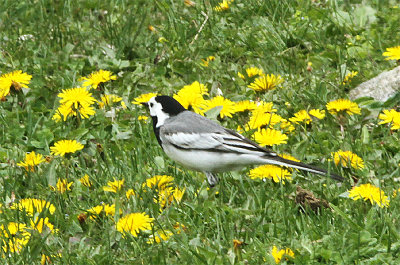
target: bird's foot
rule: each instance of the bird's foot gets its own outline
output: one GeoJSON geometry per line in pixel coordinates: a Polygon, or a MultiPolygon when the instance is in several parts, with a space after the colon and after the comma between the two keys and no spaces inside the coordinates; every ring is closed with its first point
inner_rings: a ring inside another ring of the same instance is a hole
{"type": "Polygon", "coordinates": [[[217,183],[218,184],[219,181],[218,176],[217,178],[214,174],[207,172],[205,172],[206,176],[207,176],[207,180],[210,186],[210,187],[214,187],[217,183]]]}

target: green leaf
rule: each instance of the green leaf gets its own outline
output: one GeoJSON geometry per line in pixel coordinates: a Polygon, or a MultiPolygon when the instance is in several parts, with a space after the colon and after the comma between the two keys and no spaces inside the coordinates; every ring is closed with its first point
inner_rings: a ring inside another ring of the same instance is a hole
{"type": "Polygon", "coordinates": [[[29,143],[34,147],[40,149],[44,148],[46,145],[42,142],[40,142],[36,140],[33,140],[29,143]]]}
{"type": "Polygon", "coordinates": [[[369,131],[367,127],[367,126],[364,125],[362,128],[361,136],[362,142],[362,143],[367,145],[368,144],[370,143],[370,136],[369,131]]]}
{"type": "Polygon", "coordinates": [[[206,117],[212,120],[217,120],[217,118],[223,108],[223,106],[217,106],[205,112],[206,117]]]}
{"type": "Polygon", "coordinates": [[[59,162],[54,159],[50,164],[46,173],[46,175],[45,173],[48,183],[48,185],[55,186],[56,184],[56,172],[55,167],[59,162]]]}
{"type": "Polygon", "coordinates": [[[89,132],[89,129],[85,128],[79,128],[75,130],[69,133],[71,134],[69,136],[73,139],[79,139],[81,138],[89,132]]]}
{"type": "Polygon", "coordinates": [[[361,5],[357,7],[353,13],[354,17],[354,23],[361,28],[365,27],[367,25],[372,23],[376,21],[376,10],[370,6],[366,5],[361,5]]]}
{"type": "Polygon", "coordinates": [[[159,169],[164,169],[165,167],[164,158],[160,156],[156,156],[155,158],[154,156],[154,161],[156,165],[159,169]]]}
{"type": "Polygon", "coordinates": [[[128,131],[124,132],[119,132],[115,135],[116,136],[112,138],[115,140],[126,140],[131,138],[132,133],[131,131],[128,131]]]}

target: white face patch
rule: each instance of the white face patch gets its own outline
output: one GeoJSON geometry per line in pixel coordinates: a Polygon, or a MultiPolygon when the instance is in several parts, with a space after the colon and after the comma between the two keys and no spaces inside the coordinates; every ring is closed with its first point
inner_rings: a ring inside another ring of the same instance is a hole
{"type": "Polygon", "coordinates": [[[166,119],[168,119],[170,116],[162,110],[162,106],[161,103],[160,103],[155,100],[155,96],[148,101],[148,106],[150,111],[150,115],[153,117],[157,117],[157,122],[156,127],[159,127],[163,125],[166,119]]]}

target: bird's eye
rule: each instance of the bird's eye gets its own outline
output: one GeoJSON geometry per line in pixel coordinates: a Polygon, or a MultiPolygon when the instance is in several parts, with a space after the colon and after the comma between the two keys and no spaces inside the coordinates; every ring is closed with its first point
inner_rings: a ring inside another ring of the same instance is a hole
{"type": "Polygon", "coordinates": [[[149,107],[153,107],[153,103],[148,104],[151,106],[149,107]]]}

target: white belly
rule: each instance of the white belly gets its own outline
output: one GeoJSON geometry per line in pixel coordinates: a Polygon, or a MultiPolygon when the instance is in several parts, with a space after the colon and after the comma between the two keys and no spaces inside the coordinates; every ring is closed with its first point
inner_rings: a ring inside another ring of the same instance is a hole
{"type": "Polygon", "coordinates": [[[246,166],[258,164],[264,164],[265,162],[263,159],[257,156],[245,154],[225,153],[214,152],[196,151],[187,151],[183,149],[178,149],[172,146],[167,147],[163,146],[165,153],[172,159],[178,163],[192,170],[199,171],[215,173],[229,171],[239,170],[246,166]]]}

